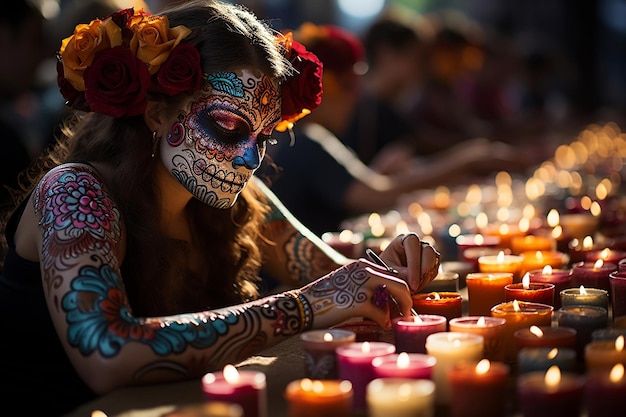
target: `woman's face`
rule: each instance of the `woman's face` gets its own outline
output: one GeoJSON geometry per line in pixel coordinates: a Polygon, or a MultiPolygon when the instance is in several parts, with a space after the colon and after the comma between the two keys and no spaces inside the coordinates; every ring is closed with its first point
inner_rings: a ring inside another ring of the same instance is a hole
{"type": "Polygon", "coordinates": [[[237,72],[222,72],[205,75],[203,87],[185,103],[160,146],[161,159],[165,166],[180,183],[197,198],[212,207],[221,208],[231,207],[260,164],[265,155],[267,143],[274,128],[281,118],[279,84],[260,72],[245,69],[237,72]]]}

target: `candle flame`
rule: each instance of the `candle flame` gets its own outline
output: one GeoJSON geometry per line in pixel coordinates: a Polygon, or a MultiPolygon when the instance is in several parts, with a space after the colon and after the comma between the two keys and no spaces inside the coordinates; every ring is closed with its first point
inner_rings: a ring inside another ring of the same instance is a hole
{"type": "Polygon", "coordinates": [[[624,369],[624,365],[621,363],[616,363],[611,369],[609,376],[610,381],[613,383],[618,383],[623,379],[625,371],[624,369]]]}
{"type": "Polygon", "coordinates": [[[560,239],[563,234],[563,230],[561,226],[559,225],[558,225],[554,227],[551,232],[551,236],[556,239],[560,239]]]}
{"type": "Polygon", "coordinates": [[[331,333],[327,332],[325,332],[323,336],[323,341],[328,342],[333,341],[333,335],[331,333]]]}
{"type": "Polygon", "coordinates": [[[604,260],[607,260],[609,257],[611,252],[609,248],[604,248],[600,253],[599,257],[604,260]]]}
{"type": "Polygon", "coordinates": [[[604,263],[605,262],[601,259],[598,259],[594,264],[593,269],[596,270],[601,269],[604,263]]]}
{"type": "Polygon", "coordinates": [[[522,279],[522,285],[524,289],[528,290],[530,287],[530,275],[529,273],[525,273],[522,279]]]}
{"type": "Polygon", "coordinates": [[[556,227],[560,222],[560,217],[559,212],[555,209],[553,208],[548,212],[547,217],[547,222],[550,227],[556,227]]]}
{"type": "Polygon", "coordinates": [[[486,326],[486,321],[484,316],[481,316],[477,321],[477,326],[482,327],[486,326]]]}
{"type": "Polygon", "coordinates": [[[532,325],[529,330],[532,334],[540,338],[543,337],[544,333],[538,326],[534,325],[532,325]]]}
{"type": "Polygon", "coordinates": [[[527,232],[530,228],[530,221],[529,219],[524,217],[523,219],[522,217],[518,223],[518,227],[521,232],[527,232]]]}
{"type": "Polygon", "coordinates": [[[543,274],[550,275],[553,273],[553,269],[551,265],[547,265],[543,267],[542,272],[543,274]]]}
{"type": "Polygon", "coordinates": [[[303,378],[300,382],[300,386],[303,391],[311,391],[313,386],[313,382],[311,379],[307,378],[303,378]]]}
{"type": "Polygon", "coordinates": [[[547,371],[544,379],[545,383],[548,388],[555,388],[560,384],[561,376],[561,372],[558,366],[554,365],[547,370],[547,371]]]}
{"type": "Polygon", "coordinates": [[[547,356],[547,358],[551,360],[555,358],[558,354],[558,348],[555,348],[551,349],[547,356]]]}
{"type": "Polygon", "coordinates": [[[223,369],[223,376],[226,381],[227,382],[233,384],[231,383],[236,383],[239,381],[240,377],[239,373],[235,366],[231,364],[227,364],[223,369]]]}
{"type": "Polygon", "coordinates": [[[617,337],[615,341],[615,349],[620,352],[624,350],[625,339],[623,335],[621,335],[617,337]]]}
{"type": "Polygon", "coordinates": [[[521,311],[521,309],[518,301],[516,300],[514,300],[513,303],[513,307],[515,312],[517,312],[521,311]]]}
{"type": "Polygon", "coordinates": [[[485,374],[489,371],[490,367],[490,361],[487,359],[482,359],[482,360],[478,362],[475,368],[476,374],[480,375],[484,375],[485,374]]]}
{"type": "Polygon", "coordinates": [[[361,346],[361,351],[364,353],[369,353],[371,350],[371,346],[369,342],[368,341],[364,341],[361,346]]]}
{"type": "Polygon", "coordinates": [[[419,315],[415,315],[414,317],[413,315],[413,321],[417,323],[422,323],[423,321],[423,320],[419,315]]]}
{"type": "Polygon", "coordinates": [[[410,363],[410,358],[407,352],[401,352],[398,356],[396,363],[398,368],[401,369],[406,369],[409,367],[410,363]]]}
{"type": "Polygon", "coordinates": [[[319,394],[320,392],[321,394],[324,390],[324,386],[323,382],[319,380],[315,380],[312,384],[312,391],[319,394]]]}
{"type": "Polygon", "coordinates": [[[504,223],[500,225],[499,229],[499,233],[502,235],[507,235],[509,232],[509,225],[505,223],[504,223]]]}
{"type": "Polygon", "coordinates": [[[588,295],[588,294],[584,286],[585,285],[581,285],[579,289],[580,296],[581,295],[586,295],[584,296],[588,295]]]}
{"type": "Polygon", "coordinates": [[[543,259],[543,255],[542,251],[536,251],[535,255],[537,259],[537,260],[541,262],[543,259]]]}
{"type": "Polygon", "coordinates": [[[433,299],[436,300],[440,300],[441,298],[441,297],[438,292],[434,292],[434,294],[433,299]]]}
{"type": "Polygon", "coordinates": [[[504,251],[499,251],[498,255],[497,255],[496,259],[498,263],[502,263],[504,261],[504,257],[505,257],[504,251]]]}

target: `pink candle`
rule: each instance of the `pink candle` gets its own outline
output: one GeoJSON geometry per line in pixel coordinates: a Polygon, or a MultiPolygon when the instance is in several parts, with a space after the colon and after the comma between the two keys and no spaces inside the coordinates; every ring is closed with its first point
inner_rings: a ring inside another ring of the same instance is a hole
{"type": "Polygon", "coordinates": [[[396,318],[392,320],[392,323],[395,339],[396,352],[418,353],[426,354],[425,344],[427,337],[431,334],[446,331],[447,325],[447,320],[445,316],[435,315],[423,315],[421,314],[417,316],[396,318]]]}
{"type": "Polygon", "coordinates": [[[375,378],[382,378],[386,377],[397,378],[426,379],[431,379],[433,369],[437,361],[433,356],[425,354],[403,352],[374,358],[372,362],[375,378]]]}
{"type": "Polygon", "coordinates": [[[518,376],[517,385],[518,403],[524,417],[566,417],[579,416],[582,408],[583,402],[585,382],[584,376],[572,373],[562,373],[557,366],[552,366],[544,373],[539,371],[526,373],[518,376]]]}
{"type": "Polygon", "coordinates": [[[504,359],[505,346],[504,345],[504,333],[506,321],[504,318],[500,318],[488,316],[465,316],[452,319],[449,323],[449,330],[452,332],[460,332],[477,334],[483,336],[484,340],[484,357],[492,361],[502,362],[504,359]]]}
{"type": "Polygon", "coordinates": [[[222,372],[212,373],[205,374],[202,379],[202,389],[204,394],[204,398],[209,401],[217,401],[238,404],[242,407],[245,417],[267,417],[267,405],[266,378],[264,373],[255,371],[239,371],[232,365],[226,365],[222,372]]]}
{"type": "Polygon", "coordinates": [[[363,412],[366,408],[366,390],[367,384],[375,378],[372,364],[372,360],[378,357],[389,355],[395,353],[395,345],[385,342],[356,342],[347,345],[339,346],[336,350],[338,369],[338,376],[340,380],[347,380],[352,383],[353,393],[353,407],[355,411],[363,412]]]}
{"type": "Polygon", "coordinates": [[[476,362],[463,361],[457,363],[448,371],[448,377],[452,401],[450,403],[450,417],[466,417],[470,416],[491,417],[501,417],[506,414],[507,396],[507,382],[509,374],[509,365],[497,362],[491,362],[486,359],[476,362]]]}
{"type": "Polygon", "coordinates": [[[528,272],[530,282],[550,283],[555,285],[554,294],[554,302],[553,306],[557,309],[561,307],[561,301],[559,295],[562,290],[570,287],[572,278],[572,269],[555,269],[550,266],[546,266],[539,270],[532,270],[528,272]]]}
{"type": "Polygon", "coordinates": [[[626,408],[626,379],[624,375],[624,364],[617,364],[609,369],[599,370],[588,373],[586,387],[586,397],[587,413],[588,417],[597,417],[616,416],[622,414],[626,408]]]}
{"type": "Polygon", "coordinates": [[[602,260],[598,260],[594,262],[590,261],[584,261],[574,264],[572,270],[572,279],[571,283],[572,287],[579,287],[582,285],[588,288],[598,288],[610,291],[609,274],[617,269],[617,265],[613,263],[607,263],[602,260]]]}

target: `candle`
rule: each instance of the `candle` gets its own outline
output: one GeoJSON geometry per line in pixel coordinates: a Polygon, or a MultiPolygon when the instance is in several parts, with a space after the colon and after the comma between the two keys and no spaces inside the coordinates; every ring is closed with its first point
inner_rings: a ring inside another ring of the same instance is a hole
{"type": "Polygon", "coordinates": [[[550,283],[555,285],[554,294],[555,292],[554,302],[553,306],[557,309],[561,307],[560,292],[562,290],[570,287],[572,276],[572,269],[555,269],[548,265],[547,265],[540,270],[535,270],[527,271],[531,282],[550,283]]]}
{"type": "Polygon", "coordinates": [[[476,264],[476,270],[478,266],[477,262],[478,254],[488,254],[483,250],[488,248],[496,251],[492,254],[497,254],[500,249],[497,249],[500,242],[500,238],[496,236],[487,236],[480,234],[464,234],[457,236],[455,240],[458,248],[458,252],[464,261],[476,264]]]}
{"type": "Polygon", "coordinates": [[[479,270],[479,266],[478,259],[483,256],[489,256],[498,255],[501,251],[506,255],[510,254],[510,250],[496,247],[475,247],[465,249],[462,253],[462,257],[463,261],[468,263],[472,266],[472,270],[477,271],[479,270]]]}
{"type": "Polygon", "coordinates": [[[607,328],[597,329],[592,332],[592,341],[601,340],[605,340],[614,341],[620,336],[626,337],[626,329],[622,329],[613,327],[609,327],[607,328]]]}
{"type": "Polygon", "coordinates": [[[573,372],[577,370],[576,364],[577,358],[575,349],[569,348],[543,347],[524,347],[518,351],[518,374],[539,371],[545,372],[552,366],[557,365],[562,371],[573,372]]]}
{"type": "Polygon", "coordinates": [[[205,374],[202,379],[202,387],[204,398],[209,401],[228,402],[240,405],[246,417],[267,417],[267,405],[266,378],[264,373],[256,371],[239,371],[232,365],[226,365],[221,372],[205,374]]]}
{"type": "MultiPolygon", "coordinates": [[[[203,402],[179,406],[170,411],[160,415],[160,417],[244,417],[243,410],[240,405],[232,403],[214,401],[210,402],[203,402]]],[[[102,413],[99,414],[95,411],[90,414],[91,417],[101,416],[99,417],[106,417],[106,414],[102,413]]],[[[134,412],[120,414],[131,414],[134,412]]]]}
{"type": "Polygon", "coordinates": [[[567,246],[569,251],[570,259],[570,263],[575,263],[585,261],[586,256],[587,252],[595,250],[596,247],[593,240],[592,236],[585,236],[584,239],[578,240],[580,239],[575,238],[569,241],[567,246]]]}
{"type": "Polygon", "coordinates": [[[460,293],[456,292],[433,292],[431,293],[419,293],[412,296],[414,309],[420,314],[445,316],[447,320],[456,317],[460,317],[462,314],[462,297],[460,293]]]}
{"type": "Polygon", "coordinates": [[[548,251],[548,252],[556,250],[556,239],[550,236],[536,235],[526,235],[524,236],[515,236],[511,238],[511,252],[514,254],[519,255],[525,252],[548,251]]]}
{"type": "Polygon", "coordinates": [[[466,282],[468,295],[468,315],[472,316],[489,315],[492,307],[505,301],[504,287],[513,282],[513,274],[509,272],[493,273],[478,273],[469,273],[466,278],[466,282]]]}
{"type": "Polygon", "coordinates": [[[502,303],[495,306],[491,309],[491,315],[494,317],[506,318],[504,344],[505,342],[505,362],[511,363],[515,363],[517,356],[517,346],[513,335],[517,330],[529,327],[533,325],[540,326],[551,326],[553,307],[549,305],[513,300],[515,301],[502,303]]]}
{"type": "Polygon", "coordinates": [[[427,337],[431,334],[446,331],[447,327],[447,320],[445,316],[435,315],[417,315],[419,316],[403,317],[392,319],[392,326],[395,338],[396,352],[419,353],[426,353],[425,345],[427,337]]]}
{"type": "Polygon", "coordinates": [[[552,366],[545,372],[530,372],[518,376],[517,385],[518,403],[524,417],[571,417],[580,415],[583,403],[585,382],[584,376],[573,373],[562,373],[557,366],[552,366]]]}
{"type": "Polygon", "coordinates": [[[594,330],[607,327],[608,317],[607,311],[605,308],[593,306],[565,306],[558,310],[557,315],[558,326],[574,328],[577,332],[576,337],[576,349],[579,360],[584,360],[584,348],[592,339],[592,334],[594,330]]]}
{"type": "Polygon", "coordinates": [[[570,288],[561,291],[560,296],[562,306],[581,305],[585,305],[596,306],[608,309],[609,303],[608,291],[596,288],[586,288],[582,285],[578,288],[570,288]]]}
{"type": "Polygon", "coordinates": [[[616,416],[621,414],[626,408],[626,379],[624,375],[624,364],[616,364],[609,370],[601,370],[589,373],[587,377],[586,390],[586,399],[587,417],[597,417],[616,416]]]}
{"type": "Polygon", "coordinates": [[[606,368],[610,368],[617,363],[626,364],[626,350],[624,350],[624,336],[619,336],[613,341],[604,340],[600,341],[592,341],[585,346],[585,363],[588,371],[596,369],[606,368]]]}
{"type": "Polygon", "coordinates": [[[398,378],[427,379],[431,379],[433,369],[436,363],[436,359],[431,355],[415,353],[402,352],[375,358],[372,360],[372,364],[375,378],[393,377],[398,378]]]}
{"type": "Polygon", "coordinates": [[[366,409],[366,386],[374,377],[372,362],[374,358],[395,353],[395,345],[385,342],[356,342],[337,347],[336,351],[338,367],[338,375],[340,380],[347,380],[352,383],[353,393],[353,410],[362,411],[366,409]]]}
{"type": "Polygon", "coordinates": [[[617,269],[617,265],[613,263],[607,263],[602,260],[598,260],[594,262],[582,261],[574,264],[572,268],[572,279],[571,283],[572,287],[578,287],[582,285],[589,288],[598,288],[610,291],[609,274],[617,269]]]}
{"type": "Polygon", "coordinates": [[[525,274],[521,283],[516,283],[508,284],[504,287],[505,295],[505,301],[511,301],[515,300],[533,302],[551,305],[554,306],[554,299],[555,285],[548,283],[530,283],[530,274],[525,274]]]}
{"type": "Polygon", "coordinates": [[[450,417],[468,417],[472,416],[489,417],[501,417],[506,415],[507,395],[507,382],[510,370],[508,365],[497,362],[490,362],[487,358],[477,362],[459,362],[450,368],[448,375],[448,379],[450,386],[450,395],[453,400],[450,403],[450,417]]]}
{"type": "Polygon", "coordinates": [[[556,269],[562,268],[567,264],[568,258],[564,253],[556,251],[527,251],[521,253],[522,261],[518,275],[522,276],[527,272],[531,270],[541,269],[548,265],[556,269]]]}
{"type": "Polygon", "coordinates": [[[621,259],[626,258],[626,251],[618,250],[613,250],[609,248],[605,248],[601,250],[593,250],[586,252],[585,256],[585,260],[590,262],[594,262],[600,259],[607,263],[612,263],[617,265],[621,259]]]}
{"type": "Polygon", "coordinates": [[[368,383],[367,388],[367,403],[368,417],[430,417],[434,415],[435,404],[435,384],[432,380],[421,379],[399,378],[377,378],[368,383]]]}
{"type": "Polygon", "coordinates": [[[511,241],[512,237],[517,236],[523,236],[524,232],[520,230],[519,226],[514,224],[500,223],[495,223],[487,226],[482,232],[487,236],[497,236],[500,240],[499,246],[502,248],[511,248],[511,241]]]}
{"type": "Polygon", "coordinates": [[[504,332],[506,320],[503,318],[499,318],[488,316],[465,316],[463,317],[453,318],[449,323],[449,330],[452,332],[460,332],[478,334],[484,337],[484,357],[492,361],[502,362],[504,359],[504,332]]]}
{"type": "Polygon", "coordinates": [[[285,397],[288,403],[288,417],[316,417],[324,415],[329,416],[346,416],[351,415],[353,398],[352,383],[346,380],[313,380],[306,378],[290,382],[285,389],[285,397]]]}
{"type": "Polygon", "coordinates": [[[582,240],[585,236],[594,235],[599,223],[599,218],[588,213],[565,213],[560,216],[560,224],[564,231],[573,237],[582,240]]]}
{"type": "Polygon", "coordinates": [[[436,402],[440,404],[449,404],[451,398],[448,377],[448,371],[458,362],[463,360],[472,361],[477,361],[481,359],[483,355],[484,343],[484,338],[476,334],[457,332],[442,332],[429,335],[426,341],[426,352],[436,358],[436,362],[433,372],[433,380],[437,387],[435,395],[436,402]]]}
{"type": "Polygon", "coordinates": [[[613,320],[622,316],[626,316],[626,272],[614,271],[609,274],[609,280],[611,296],[611,304],[613,320]]]}
{"type": "Polygon", "coordinates": [[[479,272],[488,273],[505,272],[513,274],[514,280],[517,277],[522,265],[523,257],[519,255],[506,255],[502,250],[496,255],[485,255],[478,258],[479,272]]]}
{"type": "Polygon", "coordinates": [[[362,342],[366,341],[371,342],[382,342],[393,343],[393,331],[380,327],[376,322],[369,320],[361,320],[359,321],[347,321],[333,326],[333,328],[346,330],[354,332],[356,335],[356,342],[362,342]]]}
{"type": "Polygon", "coordinates": [[[514,332],[514,337],[518,350],[527,347],[531,347],[568,348],[575,349],[576,345],[576,330],[572,328],[556,326],[539,326],[533,325],[528,328],[520,329],[514,332]]]}
{"type": "Polygon", "coordinates": [[[339,346],[355,342],[356,340],[356,333],[352,331],[341,329],[329,329],[325,330],[313,330],[305,332],[300,335],[301,345],[304,353],[305,367],[305,377],[312,379],[337,379],[338,376],[335,349],[339,346]]]}

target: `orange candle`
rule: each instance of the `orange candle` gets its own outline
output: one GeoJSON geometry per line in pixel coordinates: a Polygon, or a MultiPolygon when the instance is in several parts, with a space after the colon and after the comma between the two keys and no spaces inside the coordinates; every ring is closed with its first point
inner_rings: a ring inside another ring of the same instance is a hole
{"type": "Polygon", "coordinates": [[[448,372],[451,396],[454,400],[450,402],[450,417],[478,416],[487,417],[498,417],[506,414],[507,398],[507,383],[510,367],[504,363],[490,362],[487,358],[477,362],[471,362],[465,361],[457,362],[448,372]]]}
{"type": "Polygon", "coordinates": [[[505,223],[489,224],[482,233],[488,236],[495,236],[499,237],[500,241],[499,247],[511,249],[511,241],[512,237],[517,236],[523,236],[524,232],[520,229],[518,225],[505,223]]]}
{"type": "Polygon", "coordinates": [[[523,258],[519,273],[521,277],[527,272],[533,270],[541,269],[546,266],[550,266],[555,269],[561,269],[567,264],[568,258],[565,253],[557,251],[544,251],[539,250],[535,251],[527,251],[520,254],[523,258]]]}
{"type": "Polygon", "coordinates": [[[592,341],[586,345],[584,353],[585,357],[585,362],[587,371],[602,369],[609,369],[616,364],[620,363],[625,366],[626,360],[625,340],[623,335],[619,335],[614,341],[610,340],[600,340],[592,341]]]}
{"type": "Polygon", "coordinates": [[[316,417],[321,415],[336,416],[352,414],[353,391],[351,382],[347,380],[313,380],[306,378],[290,382],[287,386],[285,392],[285,396],[288,402],[288,417],[316,417]]]}
{"type": "Polygon", "coordinates": [[[484,337],[484,357],[492,361],[502,362],[504,359],[504,328],[506,321],[504,318],[499,318],[488,316],[464,316],[451,319],[449,323],[449,330],[452,332],[460,332],[478,334],[484,337]]]}
{"type": "Polygon", "coordinates": [[[462,316],[462,297],[460,293],[456,292],[433,292],[429,293],[419,293],[413,295],[413,308],[420,314],[445,316],[448,321],[453,318],[462,316]]]}
{"type": "Polygon", "coordinates": [[[489,315],[493,306],[505,301],[504,287],[513,282],[513,274],[509,272],[489,273],[478,272],[467,274],[466,279],[466,283],[468,294],[468,312],[469,316],[489,315]]]}
{"type": "Polygon", "coordinates": [[[511,239],[511,252],[518,255],[524,252],[546,251],[550,252],[556,250],[556,239],[550,236],[528,235],[523,236],[513,236],[511,239]]]}
{"type": "Polygon", "coordinates": [[[514,281],[519,281],[520,278],[519,273],[522,263],[523,257],[519,255],[507,255],[502,251],[495,255],[486,255],[478,258],[479,272],[489,273],[500,272],[505,272],[513,274],[514,281]]]}

